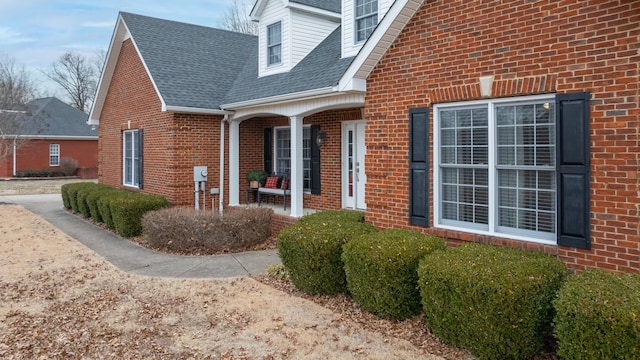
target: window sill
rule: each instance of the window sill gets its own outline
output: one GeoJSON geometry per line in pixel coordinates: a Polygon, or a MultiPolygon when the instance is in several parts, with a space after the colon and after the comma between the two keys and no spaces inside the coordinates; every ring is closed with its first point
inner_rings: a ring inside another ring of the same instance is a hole
{"type": "Polygon", "coordinates": [[[506,233],[494,233],[487,231],[473,229],[439,224],[434,224],[433,228],[449,230],[460,232],[480,235],[513,240],[528,242],[545,245],[557,246],[556,240],[549,240],[524,236],[520,236],[506,233]]]}

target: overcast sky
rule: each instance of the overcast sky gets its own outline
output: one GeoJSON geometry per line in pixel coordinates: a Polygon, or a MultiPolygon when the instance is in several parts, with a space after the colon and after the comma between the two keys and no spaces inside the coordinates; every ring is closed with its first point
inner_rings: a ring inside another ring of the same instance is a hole
{"type": "Polygon", "coordinates": [[[46,95],[62,95],[54,90],[55,84],[43,83],[44,79],[39,70],[46,68],[67,51],[74,51],[93,58],[99,49],[107,50],[119,11],[125,11],[149,16],[207,26],[217,27],[223,14],[234,0],[207,0],[203,1],[181,0],[0,0],[0,55],[8,55],[14,59],[17,65],[24,66],[34,79],[39,82],[46,95]]]}

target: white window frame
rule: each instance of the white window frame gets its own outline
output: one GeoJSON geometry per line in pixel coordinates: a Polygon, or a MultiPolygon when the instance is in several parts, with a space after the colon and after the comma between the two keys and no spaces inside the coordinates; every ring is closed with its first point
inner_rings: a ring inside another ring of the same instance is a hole
{"type": "Polygon", "coordinates": [[[271,67],[276,66],[282,64],[282,24],[281,20],[266,26],[266,57],[267,67],[271,67]],[[272,29],[276,28],[276,25],[279,30],[279,38],[277,42],[271,43],[271,39],[270,32],[272,29]],[[272,63],[271,50],[276,48],[276,46],[279,50],[279,61],[275,62],[274,60],[272,63]]]}
{"type": "Polygon", "coordinates": [[[354,43],[359,44],[365,42],[378,24],[379,4],[379,0],[353,0],[353,7],[354,21],[353,25],[354,33],[354,43]],[[369,13],[365,13],[358,15],[358,2],[366,3],[370,3],[375,2],[375,10],[369,13]],[[360,20],[363,20],[365,23],[364,31],[366,36],[362,39],[358,38],[360,30],[361,30],[358,25],[360,20]],[[366,26],[367,19],[370,19],[373,18],[373,26],[371,27],[366,26]]]}
{"type": "MultiPolygon", "coordinates": [[[[311,125],[303,125],[303,173],[304,175],[303,184],[309,184],[304,186],[303,191],[310,194],[311,188],[311,125]]],[[[280,131],[288,130],[290,135],[290,126],[281,126],[277,127],[274,127],[273,136],[273,160],[274,158],[273,166],[276,174],[280,174],[281,170],[277,167],[280,161],[278,151],[278,136],[280,131]]],[[[291,169],[290,154],[289,156],[289,165],[291,169]]]]}
{"type": "MultiPolygon", "coordinates": [[[[544,233],[524,230],[517,234],[497,231],[499,227],[497,223],[498,209],[497,201],[498,197],[497,170],[497,136],[495,110],[496,105],[520,103],[545,102],[555,104],[555,94],[514,97],[439,104],[433,104],[433,193],[434,227],[457,231],[486,235],[551,245],[556,245],[557,223],[557,207],[555,211],[556,231],[552,233],[544,233]],[[488,223],[487,229],[479,229],[477,224],[447,224],[442,220],[440,154],[441,141],[440,136],[440,110],[447,109],[476,107],[479,106],[487,106],[488,114],[488,192],[489,196],[488,223]]],[[[555,142],[557,152],[557,138],[555,142]]],[[[554,198],[554,205],[557,203],[554,198]]]]}
{"type": "Polygon", "coordinates": [[[49,151],[49,166],[60,166],[60,145],[58,144],[50,144],[49,151]]]}
{"type": "Polygon", "coordinates": [[[139,141],[139,129],[132,130],[127,130],[123,131],[123,136],[122,140],[123,146],[122,158],[123,174],[122,172],[123,178],[122,179],[123,185],[132,187],[139,188],[140,180],[142,179],[137,179],[138,174],[140,173],[138,167],[141,166],[140,161],[140,155],[138,152],[138,145],[135,141],[139,141]],[[130,145],[131,157],[131,164],[130,169],[128,169],[127,160],[128,160],[127,153],[127,146],[130,145]],[[131,180],[126,179],[128,171],[131,171],[131,180]],[[127,137],[130,136],[131,138],[130,144],[127,143],[127,137]]]}

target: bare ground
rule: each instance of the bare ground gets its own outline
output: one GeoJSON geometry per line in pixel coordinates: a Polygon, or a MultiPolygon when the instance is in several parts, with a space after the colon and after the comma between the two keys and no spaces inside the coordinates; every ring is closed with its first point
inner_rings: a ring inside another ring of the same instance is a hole
{"type": "MultiPolygon", "coordinates": [[[[15,359],[48,358],[77,358],[276,359],[302,358],[311,359],[439,359],[474,359],[469,353],[441,344],[427,331],[420,317],[401,322],[382,320],[359,310],[348,296],[308,296],[297,291],[289,281],[265,277],[228,279],[174,279],[141,277],[122,272],[39,217],[16,205],[0,205],[0,349],[0,358],[15,359]]],[[[33,193],[32,186],[43,192],[58,193],[60,184],[51,183],[25,184],[18,190],[7,189],[5,182],[0,181],[0,194],[33,193]]]]}

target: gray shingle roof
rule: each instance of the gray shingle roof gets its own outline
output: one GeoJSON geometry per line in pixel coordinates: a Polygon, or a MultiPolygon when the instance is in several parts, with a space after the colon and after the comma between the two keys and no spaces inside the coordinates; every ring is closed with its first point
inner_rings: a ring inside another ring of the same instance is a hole
{"type": "Polygon", "coordinates": [[[89,115],[69,105],[54,97],[31,100],[27,105],[31,115],[25,117],[29,124],[23,128],[23,135],[54,136],[79,136],[83,137],[90,136],[95,136],[97,139],[97,131],[92,129],[86,122],[89,115]]]}
{"type": "MultiPolygon", "coordinates": [[[[127,13],[120,13],[134,40],[146,65],[166,104],[172,106],[219,109],[220,105],[334,86],[346,70],[353,58],[341,58],[340,26],[289,72],[258,78],[258,37],[212,28],[159,19],[127,13]]],[[[319,3],[329,3],[334,1],[306,0],[301,1],[319,3]]]]}
{"type": "Polygon", "coordinates": [[[334,12],[341,13],[341,0],[290,0],[293,2],[317,8],[334,12]]]}
{"type": "Polygon", "coordinates": [[[251,50],[258,47],[258,39],[254,36],[201,26],[154,18],[128,13],[120,13],[126,24],[154,81],[167,105],[201,108],[218,108],[227,91],[232,84],[246,61],[251,50]]]}
{"type": "MultiPolygon", "coordinates": [[[[341,44],[340,39],[341,27],[338,27],[321,43],[289,72],[262,77],[258,78],[258,66],[257,61],[248,62],[228,93],[224,103],[233,103],[298,92],[303,91],[335,86],[354,58],[341,58],[341,44]]],[[[258,47],[254,47],[251,57],[257,58],[258,47]]]]}

